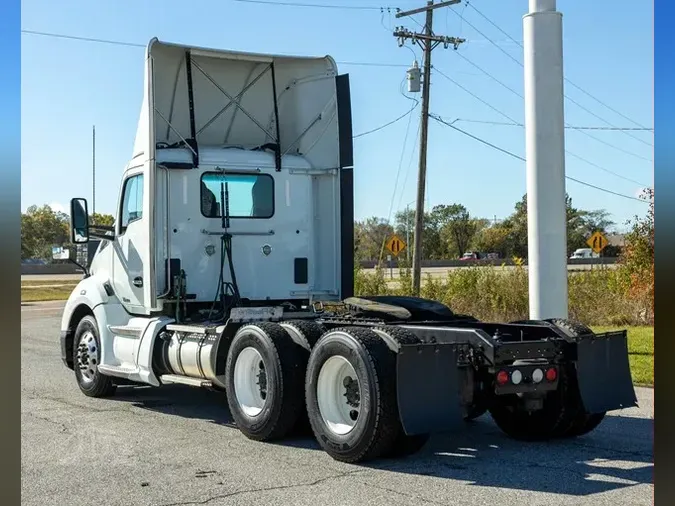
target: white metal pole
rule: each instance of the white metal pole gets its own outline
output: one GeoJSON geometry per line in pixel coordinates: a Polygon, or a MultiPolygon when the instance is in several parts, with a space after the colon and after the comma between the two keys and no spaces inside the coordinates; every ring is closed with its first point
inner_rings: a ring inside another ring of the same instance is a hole
{"type": "Polygon", "coordinates": [[[568,318],[567,262],[566,257],[566,225],[564,135],[562,24],[562,14],[556,11],[556,0],[529,0],[529,13],[523,17],[524,45],[524,79],[527,183],[529,306],[531,319],[568,318]]]}

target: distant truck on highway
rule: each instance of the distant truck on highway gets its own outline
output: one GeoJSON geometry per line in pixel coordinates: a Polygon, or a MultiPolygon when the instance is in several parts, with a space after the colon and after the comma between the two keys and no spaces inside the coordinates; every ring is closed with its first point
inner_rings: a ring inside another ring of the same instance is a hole
{"type": "Polygon", "coordinates": [[[580,259],[595,258],[599,258],[599,254],[595,253],[591,248],[579,248],[581,249],[576,249],[570,257],[570,259],[580,259]]]}
{"type": "MultiPolygon", "coordinates": [[[[62,357],[84,395],[96,398],[114,395],[118,385],[183,385],[220,391],[240,432],[256,441],[282,440],[307,422],[321,448],[338,461],[355,462],[411,454],[422,448],[432,433],[451,430],[487,411],[507,435],[522,441],[579,437],[595,429],[608,411],[637,405],[627,355],[626,330],[597,334],[581,324],[558,318],[495,324],[457,313],[433,300],[401,296],[354,296],[353,157],[349,77],[339,74],[334,58],[242,53],[167,43],[153,39],[146,49],[144,94],[133,153],[121,176],[115,226],[90,225],[86,198],[71,199],[71,241],[83,245],[93,237],[101,240],[90,266],[64,306],[60,337],[62,357]]],[[[166,451],[179,442],[165,440],[166,451]]]]}
{"type": "Polygon", "coordinates": [[[464,261],[469,260],[477,260],[482,259],[495,260],[499,259],[499,253],[483,253],[475,251],[468,251],[463,254],[460,260],[464,261]]]}

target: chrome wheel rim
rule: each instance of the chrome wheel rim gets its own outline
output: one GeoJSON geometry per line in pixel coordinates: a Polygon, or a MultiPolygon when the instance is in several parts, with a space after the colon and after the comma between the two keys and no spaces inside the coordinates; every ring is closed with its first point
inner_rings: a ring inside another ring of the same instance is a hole
{"type": "Polygon", "coordinates": [[[85,331],[80,337],[77,348],[77,363],[76,365],[79,369],[81,374],[82,382],[88,384],[94,381],[99,361],[99,349],[94,335],[92,331],[85,331]]]}

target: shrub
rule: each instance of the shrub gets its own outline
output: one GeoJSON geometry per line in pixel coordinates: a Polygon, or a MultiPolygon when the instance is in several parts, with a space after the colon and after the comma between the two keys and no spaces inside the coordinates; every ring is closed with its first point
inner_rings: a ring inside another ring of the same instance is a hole
{"type": "Polygon", "coordinates": [[[635,309],[639,313],[640,324],[654,324],[654,285],[655,281],[654,266],[654,189],[648,188],[643,191],[642,199],[649,201],[649,207],[646,215],[643,219],[636,216],[632,223],[632,229],[626,237],[626,244],[619,259],[619,265],[617,285],[623,293],[624,297],[630,300],[635,309]]]}
{"type": "MultiPolygon", "coordinates": [[[[468,314],[485,321],[506,322],[529,318],[528,291],[528,277],[526,268],[520,264],[512,268],[488,267],[467,267],[448,271],[446,277],[434,277],[427,275],[422,279],[420,296],[446,304],[456,313],[468,314]]],[[[570,272],[568,279],[569,303],[569,316],[590,325],[624,325],[641,324],[639,304],[624,291],[619,269],[595,268],[584,272],[570,272]]],[[[382,270],[376,270],[373,274],[358,270],[356,286],[356,295],[410,295],[412,286],[411,272],[407,269],[400,271],[400,279],[388,281],[382,270]]]]}

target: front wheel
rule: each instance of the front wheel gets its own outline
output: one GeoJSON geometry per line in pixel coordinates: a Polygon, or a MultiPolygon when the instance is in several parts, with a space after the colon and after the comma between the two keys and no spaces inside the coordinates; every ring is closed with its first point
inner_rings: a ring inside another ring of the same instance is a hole
{"type": "Polygon", "coordinates": [[[98,369],[101,359],[100,338],[96,319],[92,315],[87,315],[79,322],[74,335],[73,358],[75,376],[80,390],[88,397],[107,397],[114,394],[116,386],[111,378],[102,374],[98,369]]]}

